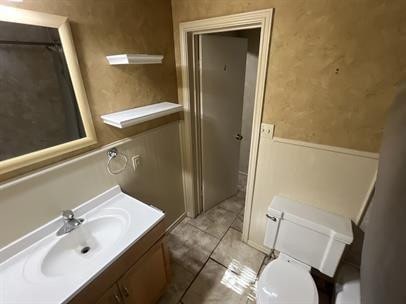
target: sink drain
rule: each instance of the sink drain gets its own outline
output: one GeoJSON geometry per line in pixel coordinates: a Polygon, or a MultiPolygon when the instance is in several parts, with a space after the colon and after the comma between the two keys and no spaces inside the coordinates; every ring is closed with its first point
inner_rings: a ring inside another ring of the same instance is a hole
{"type": "Polygon", "coordinates": [[[88,246],[87,246],[83,248],[82,247],[81,252],[83,254],[85,254],[89,252],[91,248],[88,246]]]}

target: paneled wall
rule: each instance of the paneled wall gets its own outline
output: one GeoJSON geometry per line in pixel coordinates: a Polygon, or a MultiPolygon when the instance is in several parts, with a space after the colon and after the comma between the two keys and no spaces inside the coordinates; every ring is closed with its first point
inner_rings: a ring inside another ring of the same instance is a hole
{"type": "Polygon", "coordinates": [[[278,195],[300,201],[331,212],[348,217],[357,223],[360,218],[369,195],[373,187],[378,162],[376,154],[362,152],[321,145],[310,144],[303,142],[270,137],[262,135],[260,141],[257,172],[255,183],[252,207],[246,206],[246,217],[245,222],[248,229],[248,239],[249,243],[260,249],[266,251],[263,242],[266,223],[266,212],[274,196],[278,195]]]}
{"type": "MultiPolygon", "coordinates": [[[[106,152],[109,147],[104,147],[71,160],[60,163],[7,183],[0,185],[0,221],[2,229],[0,229],[0,248],[61,214],[63,209],[71,209],[115,185],[119,184],[125,192],[144,202],[151,204],[165,211],[168,226],[184,213],[184,208],[182,186],[182,178],[178,122],[173,122],[116,143],[116,147],[130,159],[124,172],[114,176],[107,173],[106,166],[107,159],[106,152]],[[135,171],[132,167],[131,156],[141,155],[141,163],[135,171]]],[[[123,163],[114,161],[111,165],[117,169],[123,163]]]]}

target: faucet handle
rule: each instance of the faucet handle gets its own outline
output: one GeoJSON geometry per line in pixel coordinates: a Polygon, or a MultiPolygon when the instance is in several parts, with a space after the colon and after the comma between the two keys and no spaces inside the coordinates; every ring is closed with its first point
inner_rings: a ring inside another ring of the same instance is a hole
{"type": "Polygon", "coordinates": [[[68,221],[73,219],[74,218],[74,214],[73,211],[69,210],[64,210],[63,209],[62,214],[63,219],[68,221]]]}

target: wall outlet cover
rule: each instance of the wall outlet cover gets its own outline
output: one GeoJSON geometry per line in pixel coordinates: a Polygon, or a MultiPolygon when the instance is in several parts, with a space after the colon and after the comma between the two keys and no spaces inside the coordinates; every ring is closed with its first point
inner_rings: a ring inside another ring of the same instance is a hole
{"type": "Polygon", "coordinates": [[[274,130],[274,126],[275,125],[271,124],[262,123],[261,126],[261,137],[264,137],[272,139],[273,138],[274,130]]]}

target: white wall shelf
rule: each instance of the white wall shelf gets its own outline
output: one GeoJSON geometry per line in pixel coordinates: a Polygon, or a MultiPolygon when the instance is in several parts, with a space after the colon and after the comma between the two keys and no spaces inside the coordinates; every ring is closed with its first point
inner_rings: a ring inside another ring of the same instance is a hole
{"type": "Polygon", "coordinates": [[[177,104],[169,102],[162,102],[154,104],[140,107],[127,110],[104,115],[100,116],[105,124],[108,124],[118,128],[124,128],[167,115],[182,111],[183,107],[182,105],[177,104]]]}
{"type": "Polygon", "coordinates": [[[162,55],[158,55],[138,54],[121,54],[117,55],[112,55],[106,56],[107,59],[110,65],[116,65],[137,64],[161,64],[164,56],[162,55]]]}

